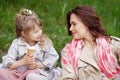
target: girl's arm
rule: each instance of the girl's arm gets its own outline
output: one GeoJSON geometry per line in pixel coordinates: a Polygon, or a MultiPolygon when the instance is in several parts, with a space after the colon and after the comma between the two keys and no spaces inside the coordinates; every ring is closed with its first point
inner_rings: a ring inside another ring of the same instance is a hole
{"type": "Polygon", "coordinates": [[[26,64],[26,59],[25,61],[26,56],[24,56],[24,58],[18,61],[17,62],[18,53],[19,53],[18,49],[19,51],[18,46],[18,39],[17,39],[13,40],[13,41],[8,51],[7,55],[3,56],[2,59],[3,66],[4,68],[8,68],[15,69],[26,64]]]}
{"type": "Polygon", "coordinates": [[[13,40],[13,41],[8,51],[7,55],[3,56],[2,59],[3,67],[6,68],[10,67],[16,60],[18,51],[17,43],[17,39],[13,40]]]}
{"type": "Polygon", "coordinates": [[[38,68],[46,70],[52,69],[56,64],[57,61],[59,57],[57,53],[53,47],[52,45],[50,48],[44,51],[43,49],[42,51],[44,55],[43,57],[43,61],[37,60],[36,61],[35,63],[37,69],[38,68]]]}
{"type": "Polygon", "coordinates": [[[51,46],[49,50],[45,52],[45,54],[43,64],[44,66],[45,64],[46,68],[52,69],[56,64],[59,58],[59,56],[53,46],[51,46]]]}
{"type": "Polygon", "coordinates": [[[41,69],[45,69],[47,67],[41,62],[37,61],[36,63],[36,67],[41,69]]]}
{"type": "Polygon", "coordinates": [[[26,54],[21,60],[17,61],[16,61],[9,66],[8,68],[13,69],[15,69],[21,66],[28,64],[27,56],[28,57],[26,54]]]}

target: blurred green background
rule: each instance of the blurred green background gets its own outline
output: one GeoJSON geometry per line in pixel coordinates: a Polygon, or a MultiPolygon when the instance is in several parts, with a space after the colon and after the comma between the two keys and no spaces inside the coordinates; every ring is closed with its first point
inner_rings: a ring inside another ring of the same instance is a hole
{"type": "MultiPolygon", "coordinates": [[[[62,48],[66,45],[67,41],[68,43],[71,39],[71,37],[67,35],[66,14],[68,11],[72,9],[78,5],[89,5],[95,8],[100,16],[102,17],[104,24],[104,25],[107,30],[109,34],[115,36],[120,37],[120,0],[0,0],[0,59],[7,51],[12,41],[15,37],[15,17],[21,8],[27,8],[33,10],[39,17],[42,20],[43,24],[43,33],[49,36],[49,37],[53,42],[54,46],[60,56],[62,48]]],[[[60,67],[60,60],[58,64],[60,67]]]]}

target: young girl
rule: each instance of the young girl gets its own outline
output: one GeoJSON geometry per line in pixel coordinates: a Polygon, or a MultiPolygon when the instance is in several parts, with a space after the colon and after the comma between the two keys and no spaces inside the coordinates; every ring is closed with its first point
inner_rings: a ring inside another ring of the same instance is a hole
{"type": "Polygon", "coordinates": [[[57,80],[60,74],[60,70],[59,68],[55,68],[57,61],[59,57],[57,53],[52,44],[51,40],[46,36],[42,34],[42,23],[39,18],[33,11],[26,9],[22,9],[18,15],[17,13],[16,22],[16,32],[17,38],[14,40],[13,41],[8,51],[8,54],[4,56],[3,55],[2,62],[2,66],[0,70],[0,80],[36,80],[57,80]],[[30,48],[31,46],[34,50],[34,53],[28,55],[28,53],[27,49],[30,48]]]}

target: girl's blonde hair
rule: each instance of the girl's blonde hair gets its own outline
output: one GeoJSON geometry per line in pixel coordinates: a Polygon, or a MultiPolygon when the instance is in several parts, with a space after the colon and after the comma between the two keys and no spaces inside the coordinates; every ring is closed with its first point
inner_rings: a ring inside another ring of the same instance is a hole
{"type": "Polygon", "coordinates": [[[27,35],[31,29],[34,29],[34,26],[37,25],[40,27],[42,27],[42,23],[38,16],[32,11],[27,9],[21,9],[19,13],[17,14],[16,19],[16,37],[18,38],[22,36],[21,32],[24,31],[27,35]]]}
{"type": "MultiPolygon", "coordinates": [[[[32,11],[27,9],[21,9],[19,13],[17,14],[16,19],[16,37],[18,38],[22,36],[21,32],[24,31],[26,34],[27,35],[30,31],[31,30],[35,28],[35,25],[39,25],[37,26],[42,27],[42,23],[38,16],[32,11]]],[[[40,44],[40,45],[44,51],[45,50],[48,49],[51,45],[52,47],[52,42],[51,41],[47,36],[42,34],[41,37],[40,42],[39,40],[40,44]]]]}
{"type": "Polygon", "coordinates": [[[40,45],[43,51],[48,51],[49,50],[51,46],[53,46],[52,42],[48,37],[48,36],[42,34],[41,37],[40,41],[40,45]]]}

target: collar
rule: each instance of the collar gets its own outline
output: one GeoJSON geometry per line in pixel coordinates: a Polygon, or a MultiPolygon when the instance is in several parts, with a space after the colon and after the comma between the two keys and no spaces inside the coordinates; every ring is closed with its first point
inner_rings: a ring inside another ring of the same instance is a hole
{"type": "Polygon", "coordinates": [[[19,37],[18,40],[18,44],[24,46],[28,44],[23,37],[19,37]]]}

